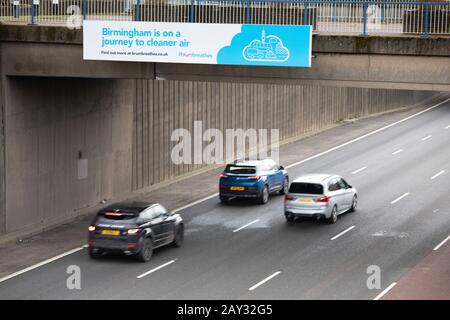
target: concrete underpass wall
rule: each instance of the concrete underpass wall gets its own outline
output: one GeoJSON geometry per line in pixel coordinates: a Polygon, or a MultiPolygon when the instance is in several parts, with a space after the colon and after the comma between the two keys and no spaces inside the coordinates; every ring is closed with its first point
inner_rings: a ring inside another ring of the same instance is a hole
{"type": "Polygon", "coordinates": [[[137,80],[133,131],[133,171],[132,188],[136,190],[200,169],[203,165],[176,165],[171,162],[170,153],[172,147],[178,143],[169,141],[172,131],[177,128],[187,128],[193,136],[193,121],[203,121],[203,129],[216,128],[223,130],[229,128],[279,129],[281,142],[303,135],[319,131],[343,119],[365,116],[415,104],[437,94],[432,92],[406,91],[395,90],[294,85],[287,85],[211,82],[137,80]]]}
{"type": "Polygon", "coordinates": [[[35,230],[67,219],[76,215],[79,209],[98,204],[102,199],[114,197],[130,190],[131,186],[131,144],[134,80],[110,80],[10,77],[6,79],[5,115],[6,183],[6,225],[4,230],[8,233],[23,229],[35,230]]]}
{"type": "Polygon", "coordinates": [[[375,89],[323,87],[314,86],[178,81],[10,77],[3,77],[3,110],[5,161],[5,203],[0,213],[0,235],[6,233],[11,235],[33,233],[84,213],[83,209],[97,204],[103,199],[117,198],[152,185],[202,169],[202,165],[174,165],[170,158],[171,148],[177,143],[169,141],[172,131],[180,127],[192,130],[195,119],[203,121],[204,129],[251,128],[280,129],[280,138],[284,141],[323,129],[343,119],[368,115],[418,103],[436,94],[432,92],[418,92],[375,89]]]}

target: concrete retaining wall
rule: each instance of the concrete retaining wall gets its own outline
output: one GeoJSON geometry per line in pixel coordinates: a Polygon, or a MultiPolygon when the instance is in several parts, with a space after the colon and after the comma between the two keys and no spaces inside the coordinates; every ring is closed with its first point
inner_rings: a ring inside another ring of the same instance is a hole
{"type": "Polygon", "coordinates": [[[178,142],[170,142],[171,132],[177,128],[186,128],[193,134],[193,121],[203,121],[203,129],[216,128],[222,131],[229,128],[279,129],[281,142],[310,133],[317,132],[343,119],[361,117],[415,104],[436,94],[428,92],[355,88],[329,87],[298,85],[284,85],[244,83],[176,81],[159,81],[137,80],[133,131],[133,191],[205,167],[201,165],[176,165],[171,162],[170,151],[178,142]]]}
{"type": "Polygon", "coordinates": [[[1,99],[4,128],[0,149],[5,148],[5,163],[0,170],[0,185],[2,181],[1,169],[5,168],[5,201],[0,212],[0,234],[17,234],[37,231],[73,218],[89,207],[97,204],[103,199],[116,198],[175,177],[202,169],[203,165],[176,165],[171,162],[170,153],[175,142],[170,141],[171,131],[177,128],[192,129],[194,120],[202,120],[205,129],[250,128],[280,129],[280,138],[285,141],[310,133],[319,131],[345,118],[364,116],[415,104],[436,94],[431,92],[418,92],[375,89],[323,87],[316,86],[218,82],[162,81],[152,80],[4,77],[2,82],[4,95],[1,99]]]}
{"type": "Polygon", "coordinates": [[[131,186],[131,144],[134,80],[104,80],[9,77],[6,82],[5,111],[6,188],[5,192],[6,202],[6,222],[4,228],[6,232],[39,228],[65,220],[76,215],[79,210],[99,203],[102,199],[114,197],[130,190],[131,186]]]}

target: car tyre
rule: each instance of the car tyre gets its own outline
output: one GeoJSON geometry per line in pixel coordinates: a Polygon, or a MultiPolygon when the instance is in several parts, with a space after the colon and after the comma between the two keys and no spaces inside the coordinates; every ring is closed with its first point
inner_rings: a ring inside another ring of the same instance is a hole
{"type": "Polygon", "coordinates": [[[286,220],[289,224],[290,223],[294,222],[295,218],[293,215],[285,215],[286,220]]]}
{"type": "Polygon", "coordinates": [[[279,194],[282,195],[286,194],[288,192],[289,184],[289,179],[290,178],[286,177],[285,176],[282,189],[279,192],[279,194]]]}
{"type": "Polygon", "coordinates": [[[143,242],[141,250],[137,253],[136,257],[138,261],[144,262],[148,262],[151,258],[153,253],[153,243],[151,238],[146,238],[143,242]]]}
{"type": "Polygon", "coordinates": [[[91,248],[89,248],[89,254],[90,258],[95,259],[99,259],[102,255],[103,254],[102,251],[98,250],[95,250],[91,248]]]}
{"type": "Polygon", "coordinates": [[[172,245],[175,247],[180,247],[183,245],[184,239],[184,225],[182,224],[180,224],[177,228],[176,230],[174,239],[172,245]]]}
{"type": "Polygon", "coordinates": [[[259,199],[260,204],[266,204],[268,202],[269,196],[269,190],[267,185],[264,185],[263,192],[262,190],[261,195],[259,199]]]}
{"type": "Polygon", "coordinates": [[[349,211],[349,212],[353,212],[356,211],[357,206],[358,202],[358,198],[357,195],[354,195],[352,202],[352,205],[349,211]]]}
{"type": "Polygon", "coordinates": [[[337,208],[338,207],[334,206],[331,213],[330,218],[328,218],[328,222],[331,224],[337,223],[336,222],[338,217],[337,212],[337,208]]]}
{"type": "Polygon", "coordinates": [[[220,202],[224,204],[228,203],[229,199],[229,197],[225,196],[220,196],[220,202]]]}

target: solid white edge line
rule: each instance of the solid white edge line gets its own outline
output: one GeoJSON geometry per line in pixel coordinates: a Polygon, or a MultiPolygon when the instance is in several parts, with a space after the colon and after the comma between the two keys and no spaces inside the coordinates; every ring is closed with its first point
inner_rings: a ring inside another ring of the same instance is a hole
{"type": "Polygon", "coordinates": [[[17,276],[29,271],[47,264],[66,256],[79,251],[83,249],[85,247],[80,247],[73,249],[61,254],[31,266],[4,277],[0,279],[0,283],[17,276]]]}
{"type": "Polygon", "coordinates": [[[198,200],[193,202],[186,205],[173,210],[171,211],[174,213],[181,211],[188,208],[205,201],[215,197],[219,195],[219,193],[214,193],[216,194],[213,194],[198,200]]]}
{"type": "Polygon", "coordinates": [[[450,98],[449,98],[437,104],[419,112],[400,120],[383,127],[375,130],[364,135],[337,146],[300,161],[294,163],[285,167],[286,169],[302,164],[306,162],[324,155],[361,140],[392,127],[396,125],[416,117],[424,113],[434,109],[447,102],[450,101],[450,98]]]}
{"type": "Polygon", "coordinates": [[[365,166],[352,172],[353,175],[361,172],[366,169],[367,169],[367,166],[365,166]]]}
{"type": "Polygon", "coordinates": [[[391,204],[394,204],[406,197],[410,195],[410,192],[408,192],[404,194],[397,198],[392,201],[391,200],[391,204]]]}
{"type": "Polygon", "coordinates": [[[390,285],[378,295],[372,300],[378,300],[394,287],[394,286],[398,283],[394,282],[390,285]]]}
{"type": "Polygon", "coordinates": [[[431,177],[431,180],[433,180],[446,172],[447,171],[443,170],[439,172],[431,177]]]}
{"type": "MultiPolygon", "coordinates": [[[[285,167],[287,169],[301,164],[309,161],[353,143],[359,141],[377,133],[385,130],[396,125],[416,117],[424,113],[432,110],[449,101],[450,101],[450,97],[448,99],[412,115],[383,127],[368,133],[364,135],[337,146],[315,155],[300,161],[294,163],[285,167]]],[[[219,193],[216,193],[176,209],[172,210],[174,213],[185,209],[207,200],[208,200],[219,195],[219,193]]],[[[24,269],[0,279],[0,282],[4,281],[22,273],[29,271],[42,265],[38,264],[25,269],[24,269]]],[[[74,251],[72,250],[57,256],[49,259],[47,263],[51,262],[65,256],[73,253],[82,249],[82,247],[74,251]]]]}
{"type": "Polygon", "coordinates": [[[175,262],[177,260],[175,259],[170,261],[169,261],[165,263],[164,264],[154,268],[136,277],[139,279],[144,277],[148,275],[165,267],[175,262]]]}
{"type": "Polygon", "coordinates": [[[404,151],[403,149],[399,149],[395,151],[391,154],[394,155],[398,154],[404,151]]]}
{"type": "Polygon", "coordinates": [[[250,291],[252,291],[263,284],[275,277],[281,273],[281,271],[278,271],[274,273],[268,277],[259,282],[248,289],[250,291]]]}
{"type": "Polygon", "coordinates": [[[434,251],[436,251],[442,246],[449,240],[450,240],[450,234],[449,236],[436,246],[433,250],[434,251]]]}
{"type": "Polygon", "coordinates": [[[427,136],[422,138],[422,139],[420,140],[425,141],[431,138],[432,136],[433,135],[429,135],[427,136]]]}
{"type": "Polygon", "coordinates": [[[331,238],[330,240],[334,240],[338,238],[348,232],[354,228],[355,228],[355,225],[354,225],[350,227],[338,234],[331,238]]]}
{"type": "Polygon", "coordinates": [[[241,227],[234,230],[233,229],[233,233],[237,232],[251,225],[260,221],[261,220],[257,219],[253,221],[248,223],[245,225],[241,227]]]}

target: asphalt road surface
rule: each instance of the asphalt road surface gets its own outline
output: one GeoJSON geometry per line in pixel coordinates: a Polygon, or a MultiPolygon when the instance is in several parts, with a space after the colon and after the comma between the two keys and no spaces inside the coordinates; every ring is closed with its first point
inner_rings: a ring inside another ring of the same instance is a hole
{"type": "Polygon", "coordinates": [[[421,261],[433,248],[450,234],[450,101],[408,120],[303,163],[287,168],[291,179],[305,173],[323,172],[343,175],[359,191],[359,206],[356,212],[341,215],[335,225],[305,219],[288,225],[283,215],[283,197],[274,195],[266,205],[237,201],[229,205],[221,205],[215,197],[181,211],[186,223],[186,234],[184,246],[180,248],[164,248],[157,250],[149,263],[139,263],[130,257],[109,256],[99,260],[90,260],[86,248],[0,283],[0,299],[265,299],[372,299],[421,261]],[[79,266],[81,271],[81,290],[68,290],[66,268],[71,265],[79,266]],[[372,290],[367,287],[367,267],[377,265],[381,271],[381,288],[372,290]]]}

